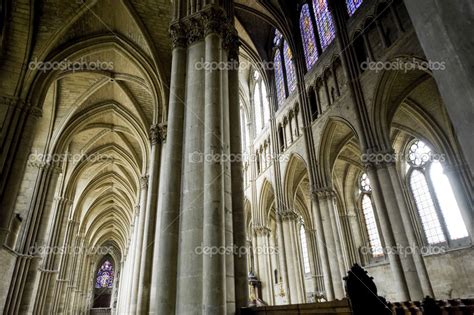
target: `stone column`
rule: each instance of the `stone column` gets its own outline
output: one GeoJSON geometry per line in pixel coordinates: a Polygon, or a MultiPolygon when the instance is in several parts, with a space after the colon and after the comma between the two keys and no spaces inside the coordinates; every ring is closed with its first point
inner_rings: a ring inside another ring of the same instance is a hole
{"type": "Polygon", "coordinates": [[[72,210],[72,201],[64,197],[55,197],[55,216],[50,237],[47,244],[52,250],[44,257],[41,268],[39,268],[40,272],[40,277],[37,292],[35,299],[34,310],[33,308],[34,313],[39,313],[48,312],[51,305],[51,296],[55,283],[52,283],[52,276],[55,276],[58,272],[60,256],[56,250],[59,246],[60,242],[63,238],[65,233],[68,217],[72,210]]]}
{"type": "Polygon", "coordinates": [[[132,273],[132,277],[130,305],[130,313],[135,315],[137,308],[137,303],[139,287],[140,271],[142,253],[141,252],[143,241],[146,215],[146,211],[148,188],[148,176],[144,176],[140,178],[140,207],[138,211],[137,238],[136,245],[134,250],[135,252],[134,263],[132,273]]]}
{"type": "MultiPolygon", "coordinates": [[[[334,300],[334,286],[332,280],[332,276],[331,272],[329,256],[331,253],[328,249],[326,243],[326,238],[323,226],[323,214],[322,207],[320,207],[320,203],[318,195],[315,190],[312,194],[312,211],[316,232],[316,238],[318,253],[321,260],[321,269],[323,277],[324,285],[325,296],[328,301],[334,300]]],[[[326,218],[326,225],[327,223],[327,216],[326,218]]]]}
{"type": "Polygon", "coordinates": [[[161,218],[161,227],[155,237],[155,250],[152,283],[150,314],[171,314],[175,312],[176,289],[179,229],[181,176],[183,128],[186,75],[186,31],[182,23],[177,22],[170,27],[170,32],[173,45],[168,122],[167,146],[165,153],[163,169],[160,183],[164,188],[160,195],[162,200],[160,212],[161,218]],[[163,287],[163,283],[168,284],[163,287]]]}
{"type": "MultiPolygon", "coordinates": [[[[222,102],[221,95],[223,87],[221,83],[220,70],[210,70],[205,71],[205,89],[204,116],[205,120],[204,133],[204,185],[203,238],[203,243],[206,248],[220,248],[225,245],[224,192],[224,171],[222,162],[218,160],[208,160],[212,156],[222,156],[224,143],[222,129],[222,102]]],[[[203,295],[204,313],[211,314],[224,314],[226,309],[225,274],[225,255],[203,255],[203,295]]],[[[218,10],[209,10],[204,16],[205,44],[205,64],[218,64],[222,61],[220,51],[222,43],[219,31],[223,18],[218,10]]]]}
{"type": "Polygon", "coordinates": [[[337,260],[338,264],[337,266],[338,270],[338,277],[333,280],[337,299],[341,299],[345,296],[343,279],[342,279],[345,273],[344,259],[343,250],[344,246],[343,242],[344,240],[340,238],[340,226],[338,223],[338,215],[337,210],[334,206],[334,200],[335,196],[333,191],[326,191],[327,196],[326,200],[329,213],[331,228],[333,234],[337,260]]]}
{"type": "MultiPolygon", "coordinates": [[[[409,266],[409,274],[405,269],[406,279],[407,277],[410,293],[411,300],[421,300],[423,297],[428,295],[434,297],[434,293],[430,282],[428,273],[416,239],[415,231],[411,220],[411,216],[405,200],[397,170],[396,171],[395,163],[390,163],[384,168],[379,170],[379,174],[382,173],[384,177],[381,179],[389,177],[392,188],[383,191],[391,200],[395,199],[401,221],[401,233],[405,232],[406,238],[399,241],[400,244],[406,243],[410,250],[410,254],[406,254],[409,266]]],[[[397,229],[392,225],[393,228],[396,235],[398,235],[397,229]]]]}
{"type": "MultiPolygon", "coordinates": [[[[390,221],[388,212],[389,210],[383,198],[383,188],[381,187],[375,166],[371,165],[366,165],[366,171],[370,181],[372,189],[372,194],[377,214],[379,221],[380,227],[384,242],[386,248],[391,249],[396,247],[394,232],[391,227],[393,223],[390,221]]],[[[389,260],[392,273],[398,293],[398,300],[402,301],[406,301],[410,299],[410,296],[406,279],[403,271],[400,254],[393,250],[388,250],[387,255],[389,260]]],[[[387,180],[390,181],[389,177],[387,180]]]]}
{"type": "MultiPolygon", "coordinates": [[[[248,272],[246,262],[247,258],[240,249],[246,248],[246,226],[244,208],[244,199],[243,174],[242,163],[240,159],[234,159],[231,163],[231,183],[233,242],[235,246],[239,249],[239,255],[234,255],[234,275],[235,305],[237,312],[243,307],[247,307],[249,294],[248,289],[248,272]]],[[[240,110],[238,56],[239,51],[238,42],[238,35],[233,27],[224,40],[224,47],[228,49],[228,61],[233,67],[228,73],[229,114],[230,150],[231,156],[242,156],[242,142],[240,129],[242,128],[240,119],[240,110]]]]}
{"type": "Polygon", "coordinates": [[[34,124],[43,112],[38,107],[32,107],[30,103],[16,97],[0,96],[0,107],[4,108],[0,120],[3,127],[0,131],[0,148],[2,148],[2,153],[0,156],[0,210],[0,244],[4,244],[8,236],[11,219],[14,211],[17,194],[23,178],[18,174],[23,174],[24,168],[29,153],[32,135],[34,131],[34,124]]]}
{"type": "Polygon", "coordinates": [[[322,274],[318,254],[317,256],[318,251],[317,244],[317,234],[315,229],[306,229],[307,240],[308,250],[308,255],[311,273],[313,289],[313,293],[314,293],[316,297],[324,293],[324,279],[322,274]]]}
{"type": "Polygon", "coordinates": [[[26,224],[25,232],[22,236],[19,251],[23,257],[16,262],[5,309],[8,312],[32,312],[33,305],[32,301],[35,294],[34,285],[37,285],[38,268],[40,264],[41,253],[33,253],[35,260],[27,259],[23,259],[31,254],[29,249],[38,249],[45,245],[47,236],[49,232],[50,222],[53,208],[52,204],[60,168],[53,164],[45,163],[40,166],[40,170],[35,184],[31,203],[29,213],[26,224]]]}
{"type": "MultiPolygon", "coordinates": [[[[323,230],[325,243],[320,244],[325,247],[327,252],[329,265],[329,270],[331,277],[332,287],[334,291],[334,296],[332,299],[336,298],[340,298],[344,296],[343,290],[340,284],[341,278],[339,267],[338,254],[338,247],[337,240],[335,237],[331,220],[331,216],[329,204],[330,197],[326,191],[319,191],[318,193],[319,205],[321,213],[322,229],[323,230]]],[[[329,296],[327,300],[330,300],[329,296]]]]}
{"type": "Polygon", "coordinates": [[[150,130],[151,148],[149,175],[149,187],[147,193],[146,214],[145,225],[143,235],[143,239],[141,247],[140,272],[137,301],[137,312],[140,314],[148,313],[149,305],[151,280],[149,276],[152,271],[152,264],[153,256],[155,228],[158,197],[159,172],[160,162],[160,130],[158,125],[153,125],[150,130]]]}
{"type": "Polygon", "coordinates": [[[474,44],[474,37],[465,35],[471,33],[474,22],[474,9],[470,1],[454,1],[422,0],[414,1],[404,0],[406,6],[418,38],[427,57],[432,62],[443,62],[446,71],[433,71],[433,75],[437,83],[466,159],[471,177],[474,170],[474,146],[472,146],[472,121],[474,121],[474,90],[471,85],[474,80],[474,56],[471,48],[474,44]]]}

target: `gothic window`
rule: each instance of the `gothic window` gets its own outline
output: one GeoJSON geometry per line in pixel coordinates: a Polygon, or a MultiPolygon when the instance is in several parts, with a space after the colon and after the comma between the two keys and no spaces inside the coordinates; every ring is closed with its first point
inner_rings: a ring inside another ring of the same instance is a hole
{"type": "Polygon", "coordinates": [[[285,66],[287,77],[287,85],[289,93],[290,94],[295,91],[296,87],[296,77],[295,70],[293,62],[293,57],[292,52],[287,42],[285,40],[284,45],[284,54],[285,66]]]}
{"type": "Polygon", "coordinates": [[[278,105],[282,104],[286,97],[285,86],[282,61],[281,54],[279,49],[277,49],[275,53],[274,62],[275,75],[275,79],[277,95],[278,105]]]}
{"type": "Polygon", "coordinates": [[[346,0],[347,11],[348,11],[349,16],[352,16],[355,12],[360,6],[362,4],[363,0],[346,0]]]}
{"type": "Polygon", "coordinates": [[[259,135],[261,129],[263,129],[270,118],[269,103],[267,95],[267,91],[265,85],[259,72],[255,70],[254,75],[255,84],[254,91],[254,100],[255,120],[255,124],[256,132],[255,136],[259,135]]]}
{"type": "Polygon", "coordinates": [[[241,116],[241,136],[242,152],[246,152],[249,144],[248,136],[247,121],[245,111],[243,106],[241,102],[240,110],[241,116]]]}
{"type": "Polygon", "coordinates": [[[366,228],[371,253],[373,257],[378,257],[383,256],[383,250],[380,236],[371,196],[371,192],[372,190],[368,176],[364,172],[360,179],[360,188],[362,196],[362,204],[363,216],[366,228]]]}
{"type": "Polygon", "coordinates": [[[97,273],[95,288],[112,288],[113,286],[114,274],[113,267],[112,263],[108,260],[105,260],[102,265],[99,269],[97,273]]]}
{"type": "Polygon", "coordinates": [[[305,224],[301,224],[300,229],[300,238],[302,249],[302,253],[304,272],[305,274],[309,274],[310,272],[310,268],[307,243],[306,237],[306,233],[304,225],[305,224]]]}
{"type": "Polygon", "coordinates": [[[415,139],[409,145],[407,149],[408,177],[409,187],[414,199],[418,214],[426,240],[430,244],[438,244],[460,239],[467,237],[468,233],[452,188],[448,178],[444,173],[443,166],[439,159],[434,155],[431,148],[421,140],[415,139]]]}
{"type": "Polygon", "coordinates": [[[293,57],[291,49],[288,44],[284,39],[281,33],[277,29],[275,32],[274,45],[275,45],[274,60],[275,82],[276,85],[277,99],[278,106],[282,105],[287,96],[296,90],[296,73],[294,65],[292,61],[293,57]]]}
{"type": "Polygon", "coordinates": [[[314,31],[314,27],[311,18],[310,9],[308,4],[306,4],[301,8],[300,19],[300,29],[303,41],[303,45],[306,62],[307,68],[309,71],[313,67],[316,62],[318,58],[318,54],[315,35],[314,31]]]}
{"type": "Polygon", "coordinates": [[[334,26],[333,19],[330,12],[328,7],[327,0],[313,0],[313,6],[317,28],[320,39],[321,45],[323,52],[335,38],[335,31],[334,26]]]}

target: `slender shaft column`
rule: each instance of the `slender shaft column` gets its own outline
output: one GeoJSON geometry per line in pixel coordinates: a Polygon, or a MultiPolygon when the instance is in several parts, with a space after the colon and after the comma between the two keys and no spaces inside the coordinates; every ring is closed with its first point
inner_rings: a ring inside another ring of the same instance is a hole
{"type": "Polygon", "coordinates": [[[319,261],[317,254],[316,230],[313,229],[311,230],[306,229],[307,240],[309,261],[312,280],[313,292],[316,299],[322,294],[324,293],[324,284],[319,261]]]}
{"type": "Polygon", "coordinates": [[[31,137],[34,131],[34,125],[42,113],[40,109],[33,107],[29,103],[14,97],[0,96],[0,107],[8,107],[1,112],[6,116],[0,118],[2,125],[0,132],[0,148],[2,148],[2,153],[0,156],[0,210],[0,245],[3,245],[7,239],[9,231],[11,219],[14,211],[17,194],[21,184],[23,177],[18,175],[23,173],[24,169],[30,149],[31,137]]]}
{"type": "Polygon", "coordinates": [[[168,124],[167,144],[161,180],[161,184],[164,188],[160,195],[162,199],[160,212],[161,218],[161,226],[155,238],[155,250],[152,283],[150,314],[174,314],[176,297],[179,229],[181,176],[183,130],[186,69],[186,40],[184,27],[180,22],[172,25],[170,29],[173,45],[168,124]]]}
{"type": "Polygon", "coordinates": [[[160,160],[160,143],[159,126],[155,125],[150,129],[151,139],[151,149],[149,175],[149,190],[148,188],[145,226],[141,253],[139,286],[138,295],[137,310],[139,314],[143,314],[148,313],[149,308],[150,290],[150,286],[151,280],[149,276],[152,271],[152,265],[155,234],[155,229],[158,195],[159,174],[160,160]]]}
{"type": "MultiPolygon", "coordinates": [[[[223,143],[222,124],[222,108],[220,70],[216,70],[210,69],[205,72],[205,113],[204,152],[205,156],[204,167],[204,207],[203,240],[205,248],[222,248],[225,244],[224,190],[224,169],[220,160],[209,160],[208,157],[222,156],[223,143]]],[[[224,314],[226,309],[225,277],[225,255],[203,255],[203,314],[224,314]]],[[[220,21],[210,14],[205,16],[205,60],[208,65],[221,63],[220,48],[222,44],[218,31],[220,21]]]]}
{"type": "Polygon", "coordinates": [[[329,197],[325,191],[321,191],[318,196],[321,213],[322,227],[324,234],[325,243],[322,245],[326,248],[328,257],[329,265],[329,270],[331,275],[331,279],[332,285],[334,291],[334,295],[333,299],[342,297],[344,295],[342,291],[340,286],[339,281],[341,281],[336,243],[331,223],[331,216],[329,207],[327,201],[329,197]]]}
{"type": "MultiPolygon", "coordinates": [[[[407,235],[408,241],[412,249],[413,257],[419,279],[422,289],[423,296],[429,296],[434,297],[434,293],[423,257],[420,252],[416,237],[415,231],[412,223],[410,213],[403,194],[402,188],[398,174],[394,164],[389,164],[388,169],[389,175],[392,180],[392,183],[399,207],[403,222],[404,229],[407,235]]],[[[412,297],[412,299],[419,299],[419,297],[412,297]]]]}
{"type": "Polygon", "coordinates": [[[180,222],[180,239],[177,283],[176,314],[190,314],[202,308],[202,290],[192,291],[188,288],[202,288],[202,256],[196,254],[196,248],[202,247],[203,225],[203,169],[201,161],[204,148],[204,93],[205,83],[204,71],[196,69],[196,64],[205,59],[202,24],[196,20],[190,20],[190,27],[193,31],[192,36],[188,37],[187,74],[185,126],[183,157],[182,198],[180,222]]]}
{"type": "Polygon", "coordinates": [[[286,297],[288,303],[291,303],[291,294],[289,282],[288,269],[288,265],[286,259],[286,253],[287,253],[285,245],[285,236],[284,229],[283,225],[284,225],[283,217],[281,213],[277,213],[276,225],[277,229],[278,255],[280,267],[280,271],[284,288],[286,297]]]}
{"type": "MultiPolygon", "coordinates": [[[[244,198],[243,175],[242,162],[238,159],[231,160],[231,177],[232,211],[233,243],[239,250],[239,254],[233,256],[234,260],[234,273],[235,305],[237,314],[239,314],[241,308],[247,306],[249,294],[248,289],[248,273],[246,261],[248,259],[241,249],[246,248],[246,226],[244,208],[244,198]]],[[[242,152],[242,142],[240,128],[242,128],[240,118],[239,76],[238,66],[238,36],[235,31],[229,33],[225,39],[225,47],[228,48],[228,59],[230,64],[235,66],[228,72],[229,114],[230,150],[231,156],[241,156],[242,152]]]]}
{"type": "MultiPolygon", "coordinates": [[[[374,200],[384,242],[386,248],[396,248],[396,243],[394,233],[391,227],[391,223],[389,218],[388,209],[383,198],[382,188],[379,182],[375,168],[375,166],[367,165],[366,167],[366,171],[370,181],[372,189],[372,195],[374,200]]],[[[407,284],[403,270],[399,253],[393,250],[389,250],[387,254],[398,294],[398,300],[403,301],[407,301],[410,297],[407,284]]]]}
{"type": "MultiPolygon", "coordinates": [[[[54,165],[46,163],[40,166],[40,171],[34,189],[28,219],[26,223],[26,228],[21,240],[21,244],[19,250],[22,254],[27,255],[31,254],[31,250],[38,250],[45,245],[50,221],[53,210],[52,203],[55,191],[59,168],[54,165]]],[[[36,279],[40,262],[38,259],[31,260],[19,259],[15,265],[13,276],[5,309],[8,312],[19,312],[21,310],[25,312],[32,312],[33,305],[32,301],[37,291],[32,288],[37,284],[36,279]]],[[[33,253],[38,258],[42,258],[40,255],[33,253]]]]}
{"type": "Polygon", "coordinates": [[[146,211],[148,188],[148,176],[143,176],[140,180],[141,187],[140,200],[140,207],[138,216],[137,231],[137,239],[135,251],[134,264],[132,272],[131,296],[130,303],[130,314],[135,314],[137,310],[137,303],[139,287],[140,272],[141,260],[141,251],[143,242],[146,215],[146,211]]]}
{"type": "Polygon", "coordinates": [[[332,192],[328,192],[326,200],[329,213],[330,221],[334,239],[336,253],[338,265],[338,277],[333,280],[337,299],[341,299],[345,296],[343,279],[342,278],[345,272],[344,263],[344,259],[342,251],[343,246],[341,238],[339,236],[339,227],[337,223],[338,217],[337,219],[338,214],[334,206],[334,193],[332,192]]]}
{"type": "Polygon", "coordinates": [[[433,293],[429,281],[427,272],[416,242],[415,234],[411,223],[409,214],[405,204],[401,190],[397,172],[393,163],[388,165],[380,165],[377,171],[384,199],[385,199],[392,230],[395,236],[395,240],[398,246],[401,246],[402,251],[401,256],[401,260],[411,299],[420,301],[423,297],[423,291],[420,279],[420,275],[424,280],[427,293],[433,293]],[[396,184],[398,192],[398,197],[394,184],[396,184]]]}
{"type": "Polygon", "coordinates": [[[316,237],[318,253],[321,260],[321,269],[323,277],[324,284],[325,298],[329,301],[334,300],[334,288],[333,284],[329,258],[328,255],[329,254],[325,239],[325,235],[323,227],[322,211],[321,211],[319,199],[316,192],[312,192],[312,210],[316,232],[316,237]]]}

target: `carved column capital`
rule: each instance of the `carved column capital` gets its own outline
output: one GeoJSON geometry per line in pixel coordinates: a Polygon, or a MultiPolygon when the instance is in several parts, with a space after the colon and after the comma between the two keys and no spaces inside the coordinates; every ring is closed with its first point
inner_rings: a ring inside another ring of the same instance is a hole
{"type": "Polygon", "coordinates": [[[201,19],[197,18],[198,17],[194,17],[186,21],[187,37],[187,41],[188,45],[192,45],[196,42],[201,41],[204,39],[204,28],[201,19]]]}
{"type": "Polygon", "coordinates": [[[221,35],[223,31],[223,27],[226,23],[226,15],[224,10],[220,7],[215,6],[211,6],[202,12],[201,16],[203,21],[204,31],[204,35],[206,36],[210,34],[216,34],[221,35]]]}
{"type": "Polygon", "coordinates": [[[150,140],[152,145],[156,145],[156,144],[160,143],[160,136],[159,125],[155,124],[150,127],[150,140]]]}
{"type": "Polygon", "coordinates": [[[172,43],[172,48],[186,47],[187,43],[186,29],[186,25],[180,22],[177,22],[170,25],[169,32],[172,43]]]}
{"type": "Polygon", "coordinates": [[[162,123],[158,125],[158,129],[160,140],[162,143],[166,142],[167,132],[167,123],[162,123]]]}
{"type": "Polygon", "coordinates": [[[148,180],[149,176],[147,175],[140,177],[140,187],[143,189],[147,189],[148,185],[148,180]]]}

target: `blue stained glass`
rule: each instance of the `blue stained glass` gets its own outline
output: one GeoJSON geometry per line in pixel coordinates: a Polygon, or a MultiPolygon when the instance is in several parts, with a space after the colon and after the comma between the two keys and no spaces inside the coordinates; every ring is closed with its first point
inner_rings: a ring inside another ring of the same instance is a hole
{"type": "Polygon", "coordinates": [[[282,33],[277,29],[276,28],[275,33],[274,42],[275,46],[278,46],[283,37],[282,33]]]}
{"type": "Polygon", "coordinates": [[[292,93],[296,88],[296,75],[294,65],[292,61],[292,52],[287,42],[285,40],[284,45],[284,52],[285,66],[287,78],[288,89],[289,93],[292,93]]]}
{"type": "Polygon", "coordinates": [[[302,36],[303,41],[303,45],[307,67],[308,70],[312,68],[316,62],[318,58],[318,54],[316,45],[316,41],[314,33],[314,28],[311,19],[309,5],[305,4],[302,8],[300,16],[300,28],[302,36]]]}
{"type": "Polygon", "coordinates": [[[346,0],[347,11],[348,11],[349,16],[352,16],[355,12],[360,6],[362,4],[363,0],[346,0]]]}
{"type": "Polygon", "coordinates": [[[96,283],[95,287],[98,288],[112,288],[113,286],[114,274],[113,267],[112,263],[108,260],[105,260],[101,267],[97,273],[96,283]]]}
{"type": "Polygon", "coordinates": [[[334,39],[335,37],[335,31],[332,16],[328,8],[327,0],[313,0],[313,4],[315,16],[318,32],[320,38],[321,44],[322,49],[325,50],[334,39]]]}
{"type": "Polygon", "coordinates": [[[276,88],[277,94],[278,104],[282,104],[284,100],[286,97],[285,93],[285,89],[283,75],[282,63],[280,51],[278,48],[275,53],[274,61],[275,77],[276,88]]]}

